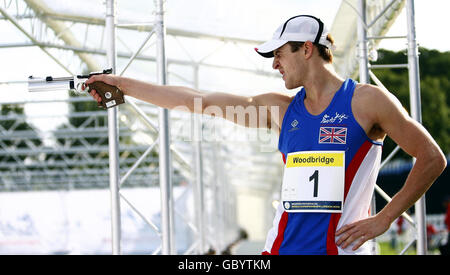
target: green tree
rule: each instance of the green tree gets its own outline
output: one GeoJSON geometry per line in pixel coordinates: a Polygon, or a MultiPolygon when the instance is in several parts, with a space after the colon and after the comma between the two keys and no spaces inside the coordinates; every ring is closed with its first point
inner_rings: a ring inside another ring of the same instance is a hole
{"type": "Polygon", "coordinates": [[[0,116],[0,174],[2,174],[0,181],[0,189],[2,190],[11,188],[15,189],[20,188],[17,183],[22,181],[22,177],[24,170],[33,171],[39,170],[39,168],[27,165],[39,162],[39,155],[34,153],[30,154],[34,147],[41,147],[42,141],[36,129],[26,121],[24,114],[24,110],[21,105],[13,104],[5,104],[1,105],[0,116]]]}
{"type": "MultiPolygon", "coordinates": [[[[420,73],[421,101],[422,123],[437,142],[446,155],[450,152],[450,124],[449,109],[450,97],[447,92],[450,91],[450,83],[449,79],[450,73],[450,52],[442,52],[420,48],[419,65],[420,73]]],[[[381,69],[374,71],[376,75],[387,88],[391,92],[399,99],[409,113],[410,107],[408,70],[395,68],[397,69],[381,69]]],[[[383,49],[379,51],[379,60],[373,64],[398,64],[407,63],[407,56],[404,51],[398,52],[394,52],[383,49]]],[[[384,144],[383,157],[390,153],[396,145],[388,137],[384,144]]],[[[403,152],[395,155],[400,158],[410,158],[407,154],[403,152]]]]}

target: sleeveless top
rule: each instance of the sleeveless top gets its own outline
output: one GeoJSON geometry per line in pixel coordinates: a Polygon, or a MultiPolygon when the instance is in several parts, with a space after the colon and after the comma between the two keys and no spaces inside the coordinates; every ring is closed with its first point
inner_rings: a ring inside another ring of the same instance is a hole
{"type": "Polygon", "coordinates": [[[345,161],[344,199],[341,213],[287,213],[280,202],[276,212],[272,227],[268,233],[263,254],[370,254],[370,246],[368,241],[356,251],[352,251],[353,245],[349,245],[345,250],[336,246],[335,232],[344,225],[369,217],[371,199],[373,194],[375,182],[380,168],[382,143],[370,139],[354,117],[352,112],[351,103],[356,84],[353,79],[346,79],[340,88],[335,94],[329,106],[320,114],[315,116],[310,114],[304,106],[305,92],[304,87],[299,91],[291,102],[284,116],[280,134],[278,148],[282,154],[285,164],[288,153],[306,151],[345,151],[345,161]]]}

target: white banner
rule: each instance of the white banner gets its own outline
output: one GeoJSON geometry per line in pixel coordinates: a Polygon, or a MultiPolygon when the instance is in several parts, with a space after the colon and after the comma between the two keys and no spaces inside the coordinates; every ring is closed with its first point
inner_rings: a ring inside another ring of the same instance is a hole
{"type": "MultiPolygon", "coordinates": [[[[8,192],[0,193],[0,254],[111,254],[110,192],[107,188],[103,190],[62,191],[8,192]]],[[[158,248],[161,242],[155,231],[148,225],[121,199],[122,243],[122,254],[150,254],[158,248]]],[[[133,205],[160,229],[160,193],[159,188],[133,188],[131,189],[122,189],[121,192],[133,205]]],[[[182,220],[176,214],[176,237],[177,249],[181,250],[185,249],[190,245],[192,232],[182,220]]],[[[174,188],[174,195],[177,209],[183,209],[182,213],[187,216],[192,210],[192,202],[187,203],[191,198],[189,190],[183,187],[174,188]]]]}

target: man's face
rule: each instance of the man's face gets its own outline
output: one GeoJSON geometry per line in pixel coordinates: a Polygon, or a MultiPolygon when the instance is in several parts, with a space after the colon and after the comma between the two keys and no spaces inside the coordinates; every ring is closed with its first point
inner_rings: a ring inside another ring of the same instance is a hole
{"type": "Polygon", "coordinates": [[[285,87],[288,89],[293,89],[302,86],[302,73],[304,65],[304,60],[302,62],[301,49],[293,53],[289,44],[286,44],[281,47],[275,50],[274,52],[273,69],[277,70],[281,73],[282,77],[285,82],[285,87]]]}

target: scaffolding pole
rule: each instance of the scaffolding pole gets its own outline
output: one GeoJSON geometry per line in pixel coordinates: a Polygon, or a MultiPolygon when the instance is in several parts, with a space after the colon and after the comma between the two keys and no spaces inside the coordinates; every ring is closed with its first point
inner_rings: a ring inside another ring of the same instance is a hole
{"type": "MultiPolygon", "coordinates": [[[[118,134],[118,107],[108,108],[108,126],[109,160],[109,173],[111,202],[111,219],[112,241],[112,254],[117,255],[121,254],[121,228],[120,205],[119,187],[120,181],[119,171],[118,134]]],[[[115,41],[116,37],[115,32],[115,0],[106,0],[106,17],[105,24],[107,39],[106,47],[108,68],[109,66],[115,74],[116,70],[116,54],[115,41]]]]}
{"type": "MultiPolygon", "coordinates": [[[[204,181],[203,177],[204,173],[203,169],[204,167],[203,161],[202,146],[202,130],[203,126],[202,121],[201,114],[192,114],[194,121],[194,148],[195,177],[194,187],[195,209],[197,235],[196,233],[196,241],[198,242],[197,251],[199,255],[205,254],[206,235],[205,220],[205,206],[204,185],[204,181]]],[[[199,67],[197,64],[194,68],[194,88],[198,90],[199,88],[199,67]]]]}
{"type": "MultiPolygon", "coordinates": [[[[174,225],[173,216],[173,197],[172,190],[171,167],[170,144],[169,121],[169,111],[164,108],[159,108],[159,165],[160,181],[161,203],[161,220],[162,242],[162,254],[170,255],[175,253],[173,223],[174,225]]],[[[156,21],[155,25],[157,60],[157,81],[159,85],[167,85],[167,63],[165,53],[165,37],[164,14],[164,5],[163,0],[156,0],[156,21]]]]}
{"type": "MultiPolygon", "coordinates": [[[[358,0],[358,7],[359,17],[357,26],[358,42],[357,40],[358,46],[359,72],[359,83],[370,84],[369,70],[368,49],[367,27],[366,8],[366,0],[358,0]]],[[[375,194],[372,195],[370,210],[372,216],[376,214],[376,207],[375,194]]],[[[375,238],[370,241],[370,250],[372,254],[376,254],[376,242],[375,238]]]]}
{"type": "MultiPolygon", "coordinates": [[[[418,47],[416,39],[415,26],[415,21],[414,0],[407,0],[406,4],[407,24],[408,31],[407,35],[408,43],[408,71],[409,77],[410,99],[410,109],[412,118],[422,124],[421,111],[420,84],[418,52],[418,47]]],[[[417,255],[425,255],[427,251],[426,224],[425,194],[415,203],[416,228],[417,236],[417,255]]],[[[413,157],[413,164],[415,163],[415,159],[413,157]]]]}
{"type": "MultiPolygon", "coordinates": [[[[383,65],[377,67],[383,68],[388,68],[397,67],[408,68],[410,96],[411,114],[412,118],[421,123],[420,83],[418,59],[418,48],[416,40],[414,6],[414,0],[407,0],[406,5],[407,20],[408,60],[408,64],[396,64],[383,65]]],[[[359,15],[358,26],[358,46],[359,74],[361,83],[369,83],[369,72],[368,47],[367,49],[368,40],[367,31],[369,27],[373,25],[378,18],[388,9],[386,7],[367,27],[366,20],[366,0],[358,0],[358,10],[359,15]]],[[[421,255],[425,255],[427,251],[426,224],[425,194],[415,203],[416,223],[415,223],[417,246],[417,254],[421,255]]],[[[375,207],[373,199],[371,208],[375,207]]],[[[371,64],[370,68],[378,68],[371,64]]],[[[391,1],[388,6],[392,5],[394,1],[391,1]]],[[[394,150],[390,157],[397,151],[394,150]]],[[[376,39],[380,39],[384,37],[376,37],[376,39]]],[[[405,38],[403,36],[394,38],[405,38]]],[[[416,162],[413,157],[413,164],[416,162]]],[[[388,160],[382,162],[385,164],[388,160]]]]}
{"type": "Polygon", "coordinates": [[[359,70],[359,82],[366,84],[370,83],[369,77],[368,48],[368,44],[366,24],[366,0],[358,0],[358,9],[359,17],[357,27],[358,40],[357,42],[358,48],[359,70]]]}

